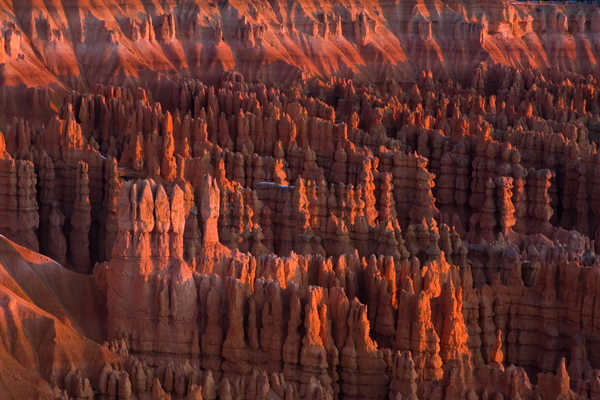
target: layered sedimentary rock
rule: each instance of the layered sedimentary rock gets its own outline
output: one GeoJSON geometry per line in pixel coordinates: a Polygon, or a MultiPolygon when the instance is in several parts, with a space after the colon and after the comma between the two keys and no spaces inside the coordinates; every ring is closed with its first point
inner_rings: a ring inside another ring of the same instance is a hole
{"type": "Polygon", "coordinates": [[[35,250],[39,250],[39,243],[35,233],[39,223],[39,217],[36,196],[36,183],[34,165],[28,160],[15,160],[7,150],[4,135],[0,133],[0,162],[2,166],[2,199],[0,208],[2,212],[2,221],[0,225],[0,232],[9,236],[23,245],[35,250]]]}
{"type": "Polygon", "coordinates": [[[0,153],[0,391],[16,398],[197,399],[571,399],[600,397],[600,334],[596,299],[600,285],[598,250],[600,246],[600,108],[597,34],[600,29],[600,13],[590,4],[433,1],[283,2],[144,2],[15,2],[0,7],[1,30],[0,153]]]}
{"type": "Polygon", "coordinates": [[[120,83],[164,77],[176,72],[204,79],[218,79],[223,72],[239,72],[253,80],[288,82],[307,76],[354,75],[380,80],[411,77],[422,68],[441,74],[460,74],[466,76],[481,62],[499,63],[516,67],[551,68],[586,73],[597,70],[598,46],[597,34],[600,29],[600,15],[592,5],[573,6],[524,4],[507,2],[413,1],[360,1],[350,4],[341,2],[323,1],[310,5],[300,1],[287,3],[261,1],[250,4],[233,0],[219,4],[198,0],[187,2],[173,1],[156,6],[147,0],[129,4],[111,0],[101,4],[59,1],[54,3],[20,2],[4,6],[2,11],[1,76],[5,84],[16,85],[22,83],[33,86],[55,84],[78,88],[99,83],[120,83]]]}
{"type": "Polygon", "coordinates": [[[124,184],[120,189],[117,205],[119,209],[118,229],[110,263],[105,266],[98,265],[97,273],[106,289],[108,321],[107,333],[110,338],[127,338],[128,346],[131,350],[143,352],[198,354],[198,342],[196,286],[190,269],[183,259],[183,237],[185,220],[183,191],[175,185],[167,196],[164,186],[150,181],[142,181],[136,185],[124,184]]]}

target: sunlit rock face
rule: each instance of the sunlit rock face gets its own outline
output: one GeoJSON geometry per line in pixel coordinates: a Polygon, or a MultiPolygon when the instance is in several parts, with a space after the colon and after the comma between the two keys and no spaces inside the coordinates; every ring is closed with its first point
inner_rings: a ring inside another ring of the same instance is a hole
{"type": "Polygon", "coordinates": [[[595,399],[600,397],[600,261],[600,94],[600,12],[595,4],[489,1],[179,1],[119,0],[93,1],[29,0],[0,3],[0,274],[0,399],[401,399],[595,399]]]}
{"type": "Polygon", "coordinates": [[[194,77],[216,81],[227,71],[239,71],[249,79],[267,82],[290,82],[301,77],[355,76],[370,80],[411,79],[423,68],[440,74],[465,75],[481,62],[518,67],[550,68],[587,73],[597,67],[597,29],[598,11],[591,5],[558,5],[517,3],[506,1],[355,1],[290,2],[261,0],[256,2],[237,1],[215,2],[200,0],[159,2],[142,0],[134,1],[109,0],[99,3],[68,1],[41,2],[32,0],[5,5],[0,12],[2,27],[0,57],[3,67],[0,72],[5,85],[58,85],[76,88],[92,87],[97,83],[147,82],[171,76],[194,77]]]}

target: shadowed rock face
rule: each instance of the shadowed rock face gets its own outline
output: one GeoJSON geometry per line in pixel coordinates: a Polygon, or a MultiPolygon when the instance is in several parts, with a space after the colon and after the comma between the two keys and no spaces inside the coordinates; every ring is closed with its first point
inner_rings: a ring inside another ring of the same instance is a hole
{"type": "Polygon", "coordinates": [[[597,67],[600,12],[590,5],[511,4],[507,2],[415,1],[296,2],[280,1],[27,1],[0,5],[0,197],[0,398],[85,399],[567,399],[600,398],[600,269],[600,249],[600,74],[597,67]]]}

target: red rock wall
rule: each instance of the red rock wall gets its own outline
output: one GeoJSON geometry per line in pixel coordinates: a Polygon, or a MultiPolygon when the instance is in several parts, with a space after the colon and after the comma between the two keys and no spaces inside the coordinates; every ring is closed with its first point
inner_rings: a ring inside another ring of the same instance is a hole
{"type": "Polygon", "coordinates": [[[135,80],[149,81],[179,72],[198,78],[218,80],[223,72],[239,72],[252,80],[290,82],[296,79],[316,75],[325,78],[333,74],[366,77],[372,80],[407,79],[422,69],[432,70],[441,75],[470,77],[472,69],[482,62],[495,63],[516,67],[549,68],[586,73],[597,70],[598,46],[597,34],[600,29],[600,15],[593,5],[527,4],[509,2],[411,1],[395,2],[384,0],[376,2],[361,0],[351,4],[335,1],[274,3],[263,0],[251,3],[233,0],[222,3],[168,1],[157,5],[147,0],[130,3],[112,0],[99,3],[56,1],[51,4],[29,1],[6,4],[0,12],[3,27],[0,42],[3,83],[13,86],[24,84],[28,86],[61,85],[77,89],[98,83],[125,84],[135,80]]]}
{"type": "MultiPolygon", "coordinates": [[[[52,6],[25,2],[0,7],[2,70],[0,133],[0,233],[22,245],[49,256],[79,274],[57,268],[41,273],[49,291],[39,291],[16,266],[1,275],[0,328],[0,360],[39,377],[39,391],[57,398],[104,398],[391,399],[571,399],[600,397],[600,335],[596,299],[599,286],[600,207],[598,189],[600,107],[596,36],[600,14],[587,5],[512,5],[505,2],[358,2],[352,5],[229,1],[212,5],[193,2],[107,2],[91,5],[57,2],[52,6]],[[47,355],[37,324],[48,319],[60,319],[58,340],[62,353],[47,355]],[[95,304],[61,308],[65,291],[81,297],[80,279],[95,304]],[[99,355],[87,364],[81,358],[86,351],[99,355]],[[101,349],[84,336],[106,343],[101,349]]],[[[0,248],[0,264],[25,266],[20,260],[8,244],[0,248]]],[[[12,383],[13,397],[23,396],[19,384],[12,383]]],[[[30,253],[28,264],[46,266],[30,253]]]]}

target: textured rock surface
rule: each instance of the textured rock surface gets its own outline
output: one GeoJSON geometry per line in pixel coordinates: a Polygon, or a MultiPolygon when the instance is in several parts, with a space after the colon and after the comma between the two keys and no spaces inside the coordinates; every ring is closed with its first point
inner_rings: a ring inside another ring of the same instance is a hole
{"type": "Polygon", "coordinates": [[[360,0],[355,2],[325,1],[313,3],[300,2],[240,1],[212,2],[204,0],[156,2],[145,0],[128,1],[110,0],[97,3],[57,0],[50,2],[29,1],[9,3],[0,10],[2,25],[1,74],[4,84],[15,85],[22,83],[33,86],[55,84],[79,88],[101,83],[125,83],[140,79],[146,81],[178,73],[203,79],[218,79],[223,72],[238,71],[251,80],[288,82],[310,75],[328,76],[335,73],[347,76],[355,74],[377,80],[396,78],[406,79],[424,68],[443,75],[456,74],[471,76],[471,70],[481,62],[499,63],[513,67],[555,68],[586,73],[596,70],[599,51],[597,35],[600,30],[600,16],[593,5],[562,7],[532,4],[514,4],[504,0],[498,2],[422,1],[360,0]]]}
{"type": "Polygon", "coordinates": [[[0,279],[0,398],[89,399],[567,399],[600,398],[600,257],[600,131],[599,10],[588,4],[433,1],[119,1],[52,1],[15,1],[0,5],[0,108],[0,279]]]}

